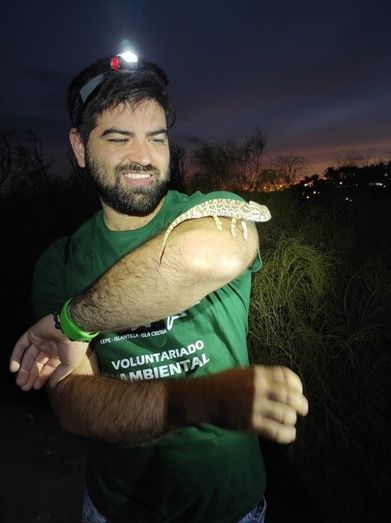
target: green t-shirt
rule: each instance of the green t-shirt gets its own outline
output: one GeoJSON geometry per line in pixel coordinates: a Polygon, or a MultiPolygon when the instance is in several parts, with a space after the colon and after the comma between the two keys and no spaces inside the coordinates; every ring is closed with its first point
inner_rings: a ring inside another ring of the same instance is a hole
{"type": "MultiPolygon", "coordinates": [[[[224,430],[210,424],[200,424],[183,429],[145,445],[131,447],[92,440],[87,469],[87,487],[94,504],[112,523],[147,522],[235,523],[259,502],[265,487],[265,472],[257,436],[251,433],[224,430]]],[[[92,341],[102,374],[125,380],[135,380],[191,378],[211,374],[249,363],[246,342],[248,313],[252,271],[260,269],[261,261],[257,258],[250,270],[246,270],[240,277],[207,296],[191,308],[157,322],[121,332],[104,332],[92,341]]],[[[222,192],[203,194],[198,192],[190,196],[171,190],[157,215],[145,226],[133,231],[111,231],[106,227],[101,211],[80,227],[72,237],[58,240],[40,258],[36,267],[33,285],[33,301],[37,318],[47,314],[70,297],[82,291],[100,276],[120,258],[167,228],[174,219],[187,210],[203,201],[215,198],[240,199],[236,194],[222,192]]]]}

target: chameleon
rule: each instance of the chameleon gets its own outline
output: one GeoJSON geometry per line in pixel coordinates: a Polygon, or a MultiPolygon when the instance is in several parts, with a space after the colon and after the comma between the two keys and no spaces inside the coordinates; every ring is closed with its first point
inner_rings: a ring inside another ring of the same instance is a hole
{"type": "Polygon", "coordinates": [[[240,219],[244,239],[247,240],[248,234],[246,221],[263,222],[270,220],[271,216],[270,212],[265,205],[261,205],[253,201],[248,202],[221,198],[216,198],[201,203],[193,207],[176,218],[169,226],[163,238],[160,254],[160,262],[161,262],[167,241],[170,234],[176,226],[186,220],[211,216],[214,220],[217,228],[220,232],[222,229],[222,224],[218,217],[220,216],[231,218],[231,235],[236,238],[236,221],[240,219]]]}

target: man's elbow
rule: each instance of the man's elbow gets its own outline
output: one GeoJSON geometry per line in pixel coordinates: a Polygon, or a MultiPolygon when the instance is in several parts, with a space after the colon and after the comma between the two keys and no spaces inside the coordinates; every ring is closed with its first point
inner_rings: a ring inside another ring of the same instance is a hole
{"type": "Polygon", "coordinates": [[[189,237],[189,248],[184,250],[187,254],[186,266],[188,267],[190,272],[196,276],[204,277],[217,278],[227,282],[234,279],[251,266],[258,252],[258,235],[255,226],[249,225],[248,234],[246,240],[242,235],[241,231],[237,231],[234,237],[230,231],[217,231],[211,237],[204,235],[200,232],[189,237]]]}

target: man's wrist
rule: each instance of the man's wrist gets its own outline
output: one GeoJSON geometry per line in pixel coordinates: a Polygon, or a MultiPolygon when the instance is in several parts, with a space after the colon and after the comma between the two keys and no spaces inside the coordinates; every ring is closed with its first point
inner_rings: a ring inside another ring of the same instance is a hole
{"type": "Polygon", "coordinates": [[[88,332],[84,330],[71,319],[70,317],[68,308],[72,298],[70,299],[66,301],[59,311],[53,313],[55,325],[57,329],[58,328],[72,341],[78,341],[89,342],[99,334],[99,332],[88,332]]]}
{"type": "Polygon", "coordinates": [[[251,430],[254,395],[254,367],[236,367],[220,373],[197,378],[173,380],[167,380],[167,425],[169,430],[205,422],[214,424],[223,428],[237,430],[251,430]]]}

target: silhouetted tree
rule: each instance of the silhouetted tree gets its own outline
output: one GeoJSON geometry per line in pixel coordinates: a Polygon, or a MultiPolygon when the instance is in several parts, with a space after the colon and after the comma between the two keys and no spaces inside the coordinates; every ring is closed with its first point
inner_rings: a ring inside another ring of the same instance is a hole
{"type": "Polygon", "coordinates": [[[246,138],[241,142],[232,140],[219,143],[205,143],[193,152],[192,159],[194,165],[196,169],[194,176],[194,185],[211,189],[217,188],[221,189],[240,190],[246,190],[251,191],[260,186],[262,175],[262,160],[266,144],[266,140],[260,129],[257,128],[253,134],[246,138]]]}
{"type": "Polygon", "coordinates": [[[1,132],[0,135],[0,187],[8,180],[12,172],[13,157],[12,156],[12,145],[13,133],[9,132],[1,132]]]}
{"type": "Polygon", "coordinates": [[[172,142],[170,145],[170,188],[175,190],[184,191],[185,187],[186,177],[187,172],[186,159],[186,154],[185,149],[181,146],[172,142]]]}
{"type": "Polygon", "coordinates": [[[340,169],[346,167],[365,167],[370,165],[374,163],[374,161],[369,154],[363,153],[352,152],[348,152],[344,154],[339,156],[335,160],[335,168],[340,169]]]}
{"type": "Polygon", "coordinates": [[[0,163],[2,171],[2,183],[6,183],[8,191],[13,192],[25,191],[29,189],[34,189],[48,183],[49,177],[49,169],[51,165],[51,161],[45,158],[43,152],[42,140],[34,132],[29,131],[27,134],[21,135],[11,132],[2,134],[0,140],[0,163]]]}
{"type": "Polygon", "coordinates": [[[306,175],[308,168],[307,160],[301,156],[293,154],[289,155],[282,155],[270,158],[270,164],[275,174],[275,178],[273,183],[277,186],[288,186],[293,184],[300,178],[306,175]]]}

